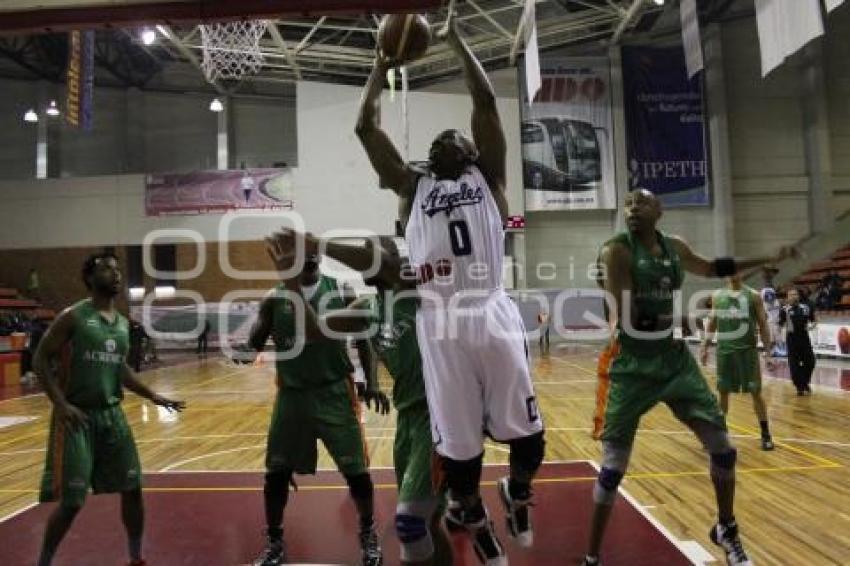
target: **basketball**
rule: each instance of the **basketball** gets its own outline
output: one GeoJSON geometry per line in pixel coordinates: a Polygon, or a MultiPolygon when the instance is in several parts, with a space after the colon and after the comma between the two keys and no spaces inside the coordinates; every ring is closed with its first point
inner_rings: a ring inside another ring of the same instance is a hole
{"type": "Polygon", "coordinates": [[[379,46],[383,54],[401,63],[411,62],[421,57],[426,52],[430,42],[431,34],[427,20],[424,16],[417,14],[393,14],[384,16],[379,25],[378,38],[379,46]]]}
{"type": "Polygon", "coordinates": [[[850,354],[850,328],[842,327],[838,332],[838,343],[841,354],[850,354]]]}

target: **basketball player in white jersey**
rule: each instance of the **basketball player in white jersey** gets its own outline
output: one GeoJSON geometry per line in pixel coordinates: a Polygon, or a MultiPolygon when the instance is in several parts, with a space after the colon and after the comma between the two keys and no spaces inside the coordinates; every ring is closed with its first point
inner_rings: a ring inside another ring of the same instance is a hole
{"type": "Polygon", "coordinates": [[[430,147],[428,171],[417,171],[405,162],[379,124],[379,100],[386,71],[394,64],[379,56],[364,93],[356,131],[382,184],[398,194],[411,263],[419,272],[420,307],[417,316],[417,329],[436,450],[441,459],[451,501],[447,521],[455,527],[464,526],[473,536],[473,545],[483,564],[495,565],[508,564],[504,549],[497,539],[479,493],[485,434],[510,446],[510,476],[498,482],[499,495],[506,508],[508,531],[520,546],[531,546],[533,539],[529,511],[532,479],[544,458],[543,424],[537,406],[528,364],[523,322],[518,310],[503,289],[504,223],[507,214],[506,185],[506,143],[497,109],[494,91],[483,69],[450,21],[440,34],[458,55],[473,102],[472,127],[474,142],[452,129],[439,134],[430,147]]]}
{"type": "Polygon", "coordinates": [[[785,355],[786,351],[783,330],[779,323],[782,305],[777,295],[776,289],[771,286],[766,286],[761,291],[761,297],[764,304],[767,317],[769,330],[774,344],[774,349],[769,353],[772,355],[785,355]]]}

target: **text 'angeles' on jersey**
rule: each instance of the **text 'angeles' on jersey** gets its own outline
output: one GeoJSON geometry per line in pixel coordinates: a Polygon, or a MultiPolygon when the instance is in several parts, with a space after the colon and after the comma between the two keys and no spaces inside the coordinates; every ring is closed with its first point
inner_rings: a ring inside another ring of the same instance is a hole
{"type": "Polygon", "coordinates": [[[469,166],[458,180],[440,180],[427,176],[421,177],[418,181],[406,233],[412,266],[417,270],[420,283],[419,289],[447,298],[461,291],[484,291],[502,288],[502,275],[504,256],[504,230],[502,218],[488,183],[477,166],[469,166]]]}

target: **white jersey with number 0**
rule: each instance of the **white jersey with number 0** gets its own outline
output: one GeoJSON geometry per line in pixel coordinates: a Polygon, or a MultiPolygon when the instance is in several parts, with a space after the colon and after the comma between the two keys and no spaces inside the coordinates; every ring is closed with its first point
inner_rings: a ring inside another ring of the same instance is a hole
{"type": "Polygon", "coordinates": [[[411,264],[418,269],[421,282],[418,289],[447,298],[460,291],[493,290],[502,288],[502,273],[504,257],[504,230],[502,217],[486,179],[477,166],[469,166],[458,180],[438,180],[432,177],[422,176],[418,182],[406,230],[406,238],[409,248],[411,264]]]}

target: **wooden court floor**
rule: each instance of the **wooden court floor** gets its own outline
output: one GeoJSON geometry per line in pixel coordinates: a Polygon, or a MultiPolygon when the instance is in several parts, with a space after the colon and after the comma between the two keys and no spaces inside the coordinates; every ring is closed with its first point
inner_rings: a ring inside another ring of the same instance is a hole
{"type": "MultiPolygon", "coordinates": [[[[739,396],[732,399],[728,423],[739,450],[737,517],[751,557],[758,564],[818,565],[850,563],[850,392],[818,387],[812,397],[798,398],[786,379],[767,379],[765,388],[777,450],[766,453],[759,449],[758,426],[748,398],[739,396]]],[[[181,415],[169,415],[129,394],[124,405],[138,444],[145,472],[220,471],[261,471],[274,388],[272,367],[233,367],[215,358],[143,373],[142,378],[161,393],[186,399],[189,408],[181,415]]],[[[634,498],[680,541],[694,541],[720,559],[707,534],[715,514],[706,454],[686,429],[663,407],[657,407],[643,419],[629,473],[623,485],[634,498]]],[[[588,435],[594,403],[596,350],[593,346],[553,346],[550,356],[533,358],[536,389],[547,427],[547,461],[598,460],[600,448],[588,435]]],[[[9,516],[34,504],[44,456],[50,402],[42,395],[0,401],[0,423],[18,417],[33,419],[0,428],[0,517],[9,516]]],[[[395,416],[382,417],[369,413],[365,425],[373,466],[390,466],[395,416]]],[[[488,444],[487,462],[507,463],[506,448],[488,444]]],[[[330,460],[323,452],[320,467],[331,468],[330,460]]],[[[570,513],[565,508],[563,522],[569,525],[570,513]]]]}

